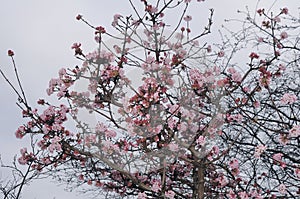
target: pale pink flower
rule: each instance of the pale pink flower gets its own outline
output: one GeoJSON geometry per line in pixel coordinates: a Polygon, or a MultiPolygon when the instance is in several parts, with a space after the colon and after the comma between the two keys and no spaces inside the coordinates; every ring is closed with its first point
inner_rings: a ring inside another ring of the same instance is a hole
{"type": "Polygon", "coordinates": [[[159,182],[157,181],[155,182],[154,182],[152,186],[152,190],[155,192],[158,192],[161,188],[161,186],[159,182]]]}
{"type": "Polygon", "coordinates": [[[24,137],[25,131],[25,127],[24,126],[20,126],[15,133],[16,138],[20,139],[24,137]]]}
{"type": "Polygon", "coordinates": [[[150,13],[156,13],[158,10],[158,8],[152,5],[148,5],[146,8],[146,11],[150,13]]]}
{"type": "Polygon", "coordinates": [[[281,133],[279,136],[278,141],[281,143],[279,144],[286,145],[288,143],[289,143],[288,135],[286,134],[281,133]]]}
{"type": "Polygon", "coordinates": [[[257,12],[260,16],[264,13],[265,10],[263,9],[258,9],[257,12]]]}
{"type": "Polygon", "coordinates": [[[117,136],[115,135],[117,135],[115,131],[111,130],[107,130],[106,129],[105,134],[107,138],[113,138],[117,136]]]}
{"type": "Polygon", "coordinates": [[[282,40],[288,38],[288,34],[286,32],[282,32],[280,35],[280,37],[282,40]]]}
{"type": "Polygon", "coordinates": [[[81,173],[78,177],[79,180],[82,181],[84,180],[84,177],[81,173]]]}
{"type": "Polygon", "coordinates": [[[222,57],[226,54],[225,53],[224,51],[219,51],[217,55],[219,56],[217,57],[222,57]]]}
{"type": "Polygon", "coordinates": [[[277,153],[273,155],[273,161],[274,159],[276,163],[280,163],[283,155],[282,153],[277,153]]]}
{"type": "Polygon", "coordinates": [[[70,47],[73,49],[77,49],[81,47],[81,43],[75,43],[70,47]]]}
{"type": "Polygon", "coordinates": [[[26,156],[25,155],[27,152],[27,148],[26,147],[21,149],[20,148],[20,152],[22,156],[26,156]]]}
{"type": "Polygon", "coordinates": [[[288,14],[288,9],[289,8],[285,7],[283,9],[282,7],[281,13],[286,14],[288,14]]]}
{"type": "Polygon", "coordinates": [[[23,157],[19,157],[18,160],[19,164],[24,165],[27,163],[27,159],[26,158],[22,156],[23,157]]]}
{"type": "Polygon", "coordinates": [[[236,72],[237,73],[233,73],[232,76],[232,80],[235,82],[241,82],[242,81],[242,77],[240,73],[236,72]]]}
{"type": "Polygon", "coordinates": [[[254,157],[257,158],[259,158],[264,151],[266,150],[266,146],[262,145],[258,145],[255,149],[254,157]]]}
{"type": "Polygon", "coordinates": [[[260,102],[259,101],[255,101],[254,100],[253,105],[255,108],[259,108],[260,106],[260,102]]]}
{"type": "Polygon", "coordinates": [[[234,114],[232,115],[227,115],[227,120],[230,122],[236,122],[241,123],[243,119],[243,116],[240,114],[234,114]]]}
{"type": "Polygon", "coordinates": [[[211,45],[208,45],[207,47],[207,51],[208,53],[212,52],[212,48],[211,45]]]}
{"type": "Polygon", "coordinates": [[[182,123],[178,124],[178,128],[180,132],[185,132],[186,131],[188,127],[186,122],[180,122],[182,123]]]}
{"type": "Polygon", "coordinates": [[[283,71],[286,70],[286,66],[282,64],[279,64],[278,69],[283,71]]]}
{"type": "Polygon", "coordinates": [[[61,68],[59,71],[59,75],[60,79],[66,74],[66,69],[65,68],[61,68]]]}
{"type": "Polygon", "coordinates": [[[281,23],[281,20],[279,16],[275,16],[277,17],[274,17],[273,21],[274,19],[274,21],[279,23],[280,21],[281,23]]]}
{"type": "Polygon", "coordinates": [[[61,145],[60,143],[59,143],[61,139],[57,136],[55,136],[52,140],[52,142],[48,147],[49,152],[52,153],[55,151],[60,151],[62,150],[61,145]]]}
{"type": "Polygon", "coordinates": [[[297,101],[297,97],[296,95],[292,93],[293,94],[287,93],[285,93],[281,99],[281,103],[284,104],[291,104],[297,101]]]}
{"type": "Polygon", "coordinates": [[[205,137],[201,135],[202,136],[198,136],[200,137],[196,140],[196,143],[200,145],[201,146],[203,146],[206,142],[206,141],[205,137]]]}
{"type": "Polygon", "coordinates": [[[143,192],[144,193],[138,193],[138,199],[147,199],[147,195],[143,192]]]}
{"type": "Polygon", "coordinates": [[[300,179],[300,168],[296,168],[294,171],[296,177],[300,179]]]}
{"type": "Polygon", "coordinates": [[[179,149],[178,145],[175,143],[172,143],[168,144],[168,146],[170,151],[177,152],[179,149]]]}
{"type": "Polygon", "coordinates": [[[234,158],[235,159],[232,159],[229,163],[229,165],[231,169],[235,169],[239,168],[239,164],[238,160],[234,158]]]}
{"type": "Polygon", "coordinates": [[[188,22],[192,20],[192,16],[188,15],[183,18],[183,19],[188,22]]]}
{"type": "Polygon", "coordinates": [[[280,184],[278,187],[278,189],[279,193],[284,194],[286,193],[286,186],[284,184],[280,184]]]}
{"type": "Polygon", "coordinates": [[[123,16],[119,14],[115,14],[113,17],[114,20],[117,20],[121,18],[123,16]]]}
{"type": "Polygon", "coordinates": [[[238,194],[240,198],[241,199],[248,199],[249,198],[247,193],[245,192],[239,192],[238,194]]]}
{"type": "Polygon", "coordinates": [[[241,82],[242,81],[242,77],[241,74],[232,67],[228,68],[227,70],[231,75],[232,80],[236,82],[241,82]]]}
{"type": "Polygon", "coordinates": [[[173,199],[175,195],[175,193],[171,190],[167,190],[169,191],[165,192],[165,196],[168,198],[173,199]]]}
{"type": "Polygon", "coordinates": [[[96,133],[102,133],[106,131],[107,130],[107,126],[105,125],[103,124],[105,123],[99,122],[98,122],[95,128],[96,133]]]}
{"type": "Polygon", "coordinates": [[[300,136],[300,125],[295,125],[295,127],[294,125],[292,129],[290,129],[289,134],[290,137],[296,137],[300,136]]]}
{"type": "Polygon", "coordinates": [[[223,176],[218,176],[220,177],[216,178],[216,180],[219,184],[221,188],[227,185],[228,184],[228,180],[227,180],[226,176],[222,175],[223,176]]]}
{"type": "Polygon", "coordinates": [[[258,37],[257,40],[260,44],[261,43],[265,40],[261,37],[258,37]]]}
{"type": "Polygon", "coordinates": [[[228,193],[229,194],[226,194],[229,199],[236,199],[237,197],[235,193],[234,193],[232,189],[230,189],[228,193]]]}

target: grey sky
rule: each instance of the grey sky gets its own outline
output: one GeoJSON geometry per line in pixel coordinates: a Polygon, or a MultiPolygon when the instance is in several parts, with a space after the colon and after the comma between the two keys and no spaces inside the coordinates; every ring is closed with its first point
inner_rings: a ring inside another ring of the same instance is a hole
{"type": "MultiPolygon", "coordinates": [[[[93,31],[82,23],[78,22],[75,18],[76,14],[81,14],[94,25],[102,25],[106,27],[110,26],[113,15],[117,13],[128,15],[131,11],[127,0],[54,0],[48,1],[44,0],[0,0],[0,22],[1,26],[0,47],[0,66],[12,79],[12,65],[7,54],[7,49],[12,49],[15,53],[15,58],[24,87],[31,104],[35,105],[35,101],[41,97],[46,97],[45,90],[51,77],[56,77],[58,69],[68,66],[71,67],[79,63],[73,56],[73,52],[70,48],[74,42],[81,42],[86,51],[92,51],[96,46],[93,40],[93,31]]],[[[19,149],[23,146],[24,141],[15,139],[14,133],[17,127],[23,122],[19,110],[15,104],[16,97],[1,77],[0,82],[0,91],[1,95],[0,102],[0,133],[1,137],[0,142],[0,153],[3,159],[6,163],[10,162],[15,154],[19,154],[19,149]]],[[[204,19],[201,22],[206,23],[209,8],[215,8],[213,32],[216,32],[224,18],[237,18],[236,9],[244,10],[247,4],[251,12],[255,12],[256,0],[207,0],[201,5],[195,6],[190,9],[194,17],[192,25],[196,25],[196,19],[204,19]]],[[[63,192],[63,188],[58,188],[52,183],[45,180],[33,183],[31,186],[24,189],[24,199],[42,198],[45,199],[55,199],[71,198],[75,199],[86,198],[72,193],[67,193],[63,192]]],[[[267,9],[275,1],[274,10],[287,6],[294,14],[300,6],[299,0],[284,0],[286,1],[263,0],[259,7],[263,7],[265,4],[267,9]]],[[[4,171],[0,169],[0,179],[4,175],[4,171]]]]}

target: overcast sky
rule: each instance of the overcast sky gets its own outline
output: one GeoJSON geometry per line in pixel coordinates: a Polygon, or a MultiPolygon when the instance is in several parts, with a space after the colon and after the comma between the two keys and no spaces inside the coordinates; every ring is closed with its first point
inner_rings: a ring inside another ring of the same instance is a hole
{"type": "MultiPolygon", "coordinates": [[[[76,20],[75,16],[80,13],[94,25],[101,25],[108,27],[112,20],[112,16],[117,13],[128,15],[131,11],[127,0],[54,0],[48,1],[44,0],[0,0],[0,23],[1,27],[0,42],[0,68],[5,71],[10,78],[13,78],[12,65],[7,54],[7,49],[12,49],[15,53],[15,57],[24,88],[32,105],[38,99],[46,96],[45,90],[51,77],[56,77],[58,69],[62,67],[72,67],[79,63],[73,56],[73,52],[69,47],[75,42],[80,42],[84,45],[84,49],[92,51],[96,46],[93,41],[93,30],[76,20]]],[[[5,163],[11,162],[14,154],[19,154],[19,149],[23,146],[24,142],[15,138],[14,133],[16,129],[23,121],[20,114],[20,111],[15,104],[16,97],[3,79],[1,77],[0,82],[0,91],[1,95],[0,100],[0,153],[5,163]]],[[[217,31],[225,18],[237,18],[236,9],[244,10],[247,4],[250,11],[254,12],[257,0],[208,0],[200,5],[194,6],[190,9],[193,14],[194,19],[208,18],[208,8],[215,8],[213,32],[217,31]]],[[[65,193],[62,187],[58,188],[55,184],[51,183],[47,180],[39,181],[24,189],[24,199],[54,199],[63,199],[67,198],[80,199],[85,197],[76,195],[75,193],[65,193]]],[[[259,7],[264,7],[269,8],[275,1],[274,10],[287,6],[294,14],[300,6],[299,0],[263,0],[259,7]]],[[[5,175],[4,170],[0,168],[0,178],[5,175]]],[[[205,19],[200,23],[206,23],[205,19]]],[[[194,20],[193,23],[198,22],[194,20]]]]}

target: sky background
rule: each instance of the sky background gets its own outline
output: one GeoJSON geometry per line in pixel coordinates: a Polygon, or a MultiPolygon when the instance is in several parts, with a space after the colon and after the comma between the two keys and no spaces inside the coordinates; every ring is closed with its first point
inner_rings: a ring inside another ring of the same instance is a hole
{"type": "MultiPolygon", "coordinates": [[[[72,67],[80,63],[73,56],[74,52],[70,48],[74,42],[78,42],[82,43],[86,52],[94,50],[96,46],[93,40],[93,30],[75,19],[77,14],[81,14],[94,25],[101,25],[109,29],[114,14],[119,13],[127,16],[132,11],[127,0],[53,0],[49,1],[43,0],[0,0],[0,23],[1,27],[0,42],[0,67],[7,75],[10,79],[14,79],[12,65],[10,59],[7,55],[7,50],[12,49],[15,53],[14,57],[17,64],[22,83],[30,103],[34,106],[37,99],[47,97],[45,90],[51,77],[56,77],[58,70],[62,67],[72,67]]],[[[0,153],[3,161],[8,164],[12,161],[14,155],[19,153],[19,149],[26,144],[25,140],[19,140],[15,138],[14,133],[17,128],[24,122],[21,117],[20,111],[15,104],[17,98],[1,76],[0,81],[0,153]]],[[[190,11],[193,16],[192,27],[198,26],[198,19],[200,25],[207,23],[209,8],[214,8],[215,11],[212,32],[216,33],[225,18],[239,18],[242,16],[237,14],[237,10],[244,10],[248,5],[250,12],[254,13],[257,2],[256,0],[208,0],[190,8],[190,11]]],[[[41,180],[31,184],[23,190],[23,199],[54,199],[61,199],[68,198],[79,199],[86,198],[73,192],[69,193],[63,191],[63,186],[58,187],[49,180],[41,180]]],[[[285,6],[289,8],[291,13],[299,14],[299,10],[300,4],[299,0],[263,0],[258,7],[270,8],[274,1],[273,9],[276,10],[285,6]]],[[[6,170],[0,169],[0,179],[8,175],[6,170]]],[[[207,39],[211,40],[217,38],[217,34],[213,34],[207,39]]],[[[137,4],[141,1],[136,0],[137,4]]]]}

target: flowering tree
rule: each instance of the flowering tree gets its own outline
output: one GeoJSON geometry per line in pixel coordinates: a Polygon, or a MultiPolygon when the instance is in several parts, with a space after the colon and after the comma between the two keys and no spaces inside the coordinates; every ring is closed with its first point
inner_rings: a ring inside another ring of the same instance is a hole
{"type": "MultiPolygon", "coordinates": [[[[96,50],[86,53],[79,42],[72,45],[76,58],[83,62],[80,66],[63,68],[58,72],[58,78],[50,79],[47,95],[57,95],[61,105],[53,105],[42,99],[38,100],[39,105],[44,106],[43,111],[39,111],[28,104],[21,85],[20,92],[11,84],[18,97],[23,116],[29,119],[28,123],[19,127],[15,134],[17,138],[32,136],[32,150],[22,149],[18,160],[19,164],[28,166],[31,172],[38,171],[44,174],[55,176],[59,180],[78,186],[85,184],[91,185],[89,190],[97,194],[107,190],[106,197],[139,198],[244,198],[296,198],[300,193],[300,151],[299,147],[300,129],[300,111],[299,107],[300,77],[299,61],[300,57],[299,34],[299,20],[288,13],[288,7],[271,13],[259,8],[253,18],[249,12],[241,13],[247,18],[240,24],[241,30],[236,32],[227,31],[220,44],[206,43],[202,42],[211,29],[213,9],[202,32],[196,34],[191,27],[193,18],[187,12],[192,0],[173,1],[141,1],[142,6],[141,10],[129,0],[135,14],[130,16],[114,15],[112,25],[117,33],[111,33],[101,26],[94,27],[79,14],[76,19],[83,22],[95,31],[96,50]],[[80,109],[85,109],[97,116],[98,122],[94,127],[80,117],[80,109]],[[179,17],[175,25],[166,19],[174,10],[179,17]],[[76,87],[81,81],[87,84],[81,92],[76,87]],[[75,122],[76,128],[67,128],[69,120],[75,122]],[[113,39],[112,45],[107,43],[107,38],[113,39]],[[134,71],[134,76],[127,71],[134,71]]],[[[8,52],[14,62],[12,50],[8,52]]]]}

